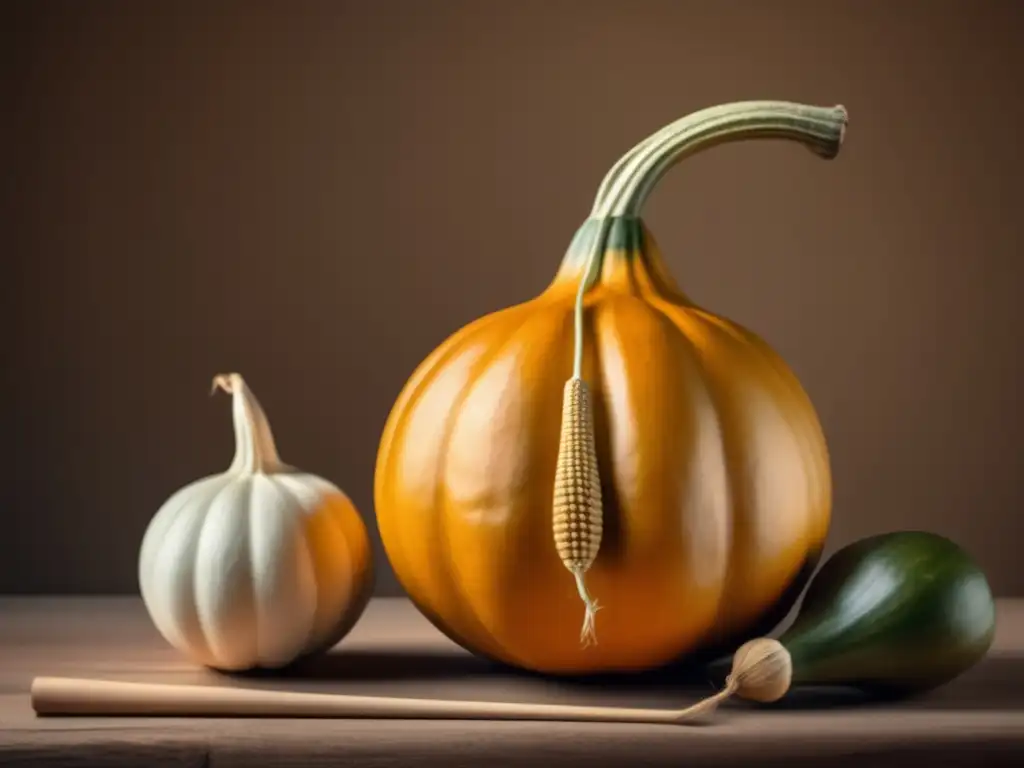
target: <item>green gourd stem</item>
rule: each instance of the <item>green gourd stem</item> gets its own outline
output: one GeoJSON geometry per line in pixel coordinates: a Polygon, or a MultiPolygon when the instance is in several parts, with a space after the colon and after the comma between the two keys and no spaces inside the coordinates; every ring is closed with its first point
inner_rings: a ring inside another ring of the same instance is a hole
{"type": "MultiPolygon", "coordinates": [[[[617,160],[601,181],[594,199],[593,213],[598,211],[601,204],[607,196],[609,191],[616,181],[622,177],[623,172],[630,164],[636,158],[647,148],[655,145],[678,132],[680,127],[692,118],[690,114],[656,131],[643,140],[633,146],[630,151],[617,160]]],[[[720,105],[709,109],[702,112],[708,112],[722,109],[720,105]]]]}
{"type": "MultiPolygon", "coordinates": [[[[634,146],[617,161],[602,180],[597,192],[592,209],[591,216],[597,218],[613,188],[618,188],[618,183],[623,177],[623,171],[628,167],[635,164],[636,159],[646,150],[662,146],[666,138],[671,138],[695,118],[702,116],[706,117],[720,112],[731,105],[718,105],[685,116],[663,127],[634,146]]],[[[749,105],[755,102],[741,102],[749,105]]]]}
{"type": "MultiPolygon", "coordinates": [[[[692,120],[695,115],[687,115],[665,126],[636,144],[617,161],[604,177],[597,191],[592,209],[592,215],[597,212],[613,186],[622,176],[623,171],[647,148],[659,145],[664,139],[672,136],[679,131],[681,126],[692,120]]],[[[703,110],[703,114],[722,110],[722,105],[703,110]]]]}
{"type": "Polygon", "coordinates": [[[595,202],[591,217],[637,216],[656,185],[668,170],[685,157],[722,143],[759,138],[786,139],[800,142],[825,159],[834,158],[838,153],[844,137],[848,118],[846,109],[842,106],[822,107],[782,101],[747,101],[715,106],[689,115],[658,132],[629,152],[624,165],[616,164],[601,185],[605,192],[595,202]]]}
{"type": "Polygon", "coordinates": [[[622,216],[637,217],[656,184],[668,170],[685,157],[722,143],[759,138],[787,139],[801,142],[823,158],[830,159],[837,155],[844,138],[849,115],[843,106],[823,107],[783,101],[742,101],[718,105],[695,112],[669,124],[637,144],[618,160],[600,183],[590,217],[601,221],[602,226],[587,260],[584,277],[579,286],[575,302],[573,375],[580,378],[582,369],[583,311],[585,295],[597,278],[610,218],[622,216]]]}
{"type": "Polygon", "coordinates": [[[656,142],[676,129],[677,122],[666,126],[637,144],[621,157],[603,178],[595,197],[592,212],[597,210],[613,185],[621,176],[622,172],[630,162],[634,158],[646,148],[656,142]]]}

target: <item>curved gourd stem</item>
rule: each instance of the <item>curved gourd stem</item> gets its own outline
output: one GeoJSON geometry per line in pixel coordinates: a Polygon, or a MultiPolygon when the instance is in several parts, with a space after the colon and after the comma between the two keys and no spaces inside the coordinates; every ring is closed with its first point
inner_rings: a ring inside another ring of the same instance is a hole
{"type": "Polygon", "coordinates": [[[661,129],[637,144],[621,157],[603,178],[596,194],[592,210],[592,215],[603,201],[616,181],[620,178],[624,170],[634,158],[644,150],[672,132],[677,126],[678,121],[661,129]]]}
{"type": "Polygon", "coordinates": [[[745,101],[716,106],[693,113],[663,129],[626,154],[622,167],[615,166],[602,183],[603,194],[599,194],[591,213],[591,217],[620,216],[638,216],[653,189],[668,170],[685,157],[722,143],[763,138],[792,140],[804,144],[821,157],[831,159],[837,155],[845,136],[848,114],[844,106],[824,107],[779,101],[745,101]]]}
{"type": "Polygon", "coordinates": [[[227,472],[246,474],[271,472],[283,466],[279,456],[268,420],[258,401],[239,373],[228,373],[215,376],[212,383],[211,394],[219,389],[232,395],[233,422],[236,446],[234,458],[227,472]]]}
{"type": "MultiPolygon", "coordinates": [[[[574,343],[572,379],[582,385],[585,297],[600,273],[608,230],[614,217],[638,217],[653,189],[666,172],[683,158],[721,143],[758,138],[786,139],[802,143],[823,158],[830,159],[838,155],[849,117],[843,106],[823,107],[781,101],[747,101],[724,104],[695,112],[663,128],[636,145],[616,163],[601,182],[590,216],[601,224],[588,255],[584,274],[577,289],[574,307],[574,343]]],[[[575,577],[579,594],[586,608],[581,640],[586,644],[596,642],[594,620],[598,606],[587,590],[584,576],[600,544],[599,528],[591,540],[593,551],[585,563],[563,555],[563,560],[575,577]]],[[[589,412],[581,422],[573,425],[563,416],[561,443],[568,447],[575,433],[592,446],[594,437],[589,412]]],[[[569,481],[561,457],[556,477],[556,495],[569,481]]],[[[600,500],[598,495],[591,503],[592,515],[600,514],[600,500]]],[[[592,472],[599,474],[595,457],[592,472]]],[[[728,689],[719,696],[730,696],[732,689],[728,689]]]]}
{"type": "Polygon", "coordinates": [[[600,234],[595,240],[576,297],[574,320],[574,355],[573,376],[580,377],[582,368],[583,306],[586,294],[597,278],[610,217],[637,216],[656,185],[668,170],[685,157],[722,143],[759,138],[786,139],[803,143],[823,158],[830,159],[837,155],[845,135],[849,115],[843,106],[824,107],[781,101],[742,101],[711,107],[686,116],[663,128],[635,146],[616,163],[601,182],[590,216],[603,222],[600,234]]]}

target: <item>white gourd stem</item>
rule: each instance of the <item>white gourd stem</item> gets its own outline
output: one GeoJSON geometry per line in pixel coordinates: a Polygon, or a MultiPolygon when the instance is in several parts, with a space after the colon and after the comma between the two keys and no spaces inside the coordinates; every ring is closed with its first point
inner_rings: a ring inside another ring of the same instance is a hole
{"type": "Polygon", "coordinates": [[[212,392],[220,390],[232,395],[232,409],[236,446],[234,458],[227,472],[243,474],[269,473],[279,469],[282,465],[268,420],[258,401],[240,374],[236,373],[219,374],[213,379],[212,392]]]}

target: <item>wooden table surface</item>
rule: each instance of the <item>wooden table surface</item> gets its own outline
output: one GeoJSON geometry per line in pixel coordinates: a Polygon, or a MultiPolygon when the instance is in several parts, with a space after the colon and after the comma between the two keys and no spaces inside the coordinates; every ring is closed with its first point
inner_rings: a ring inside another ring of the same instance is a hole
{"type": "Polygon", "coordinates": [[[120,680],[211,684],[387,695],[653,706],[684,706],[713,690],[664,679],[609,682],[554,682],[492,666],[465,653],[436,632],[404,599],[375,599],[354,631],[329,655],[286,676],[233,677],[201,669],[179,657],[154,631],[138,598],[0,598],[0,766],[240,766],[475,766],[644,766],[815,765],[905,765],[914,758],[936,765],[1024,765],[1024,600],[999,602],[999,629],[990,657],[955,682],[916,701],[863,705],[794,697],[788,704],[763,708],[728,702],[704,724],[684,726],[517,722],[36,717],[27,693],[33,676],[54,675],[120,680]]]}

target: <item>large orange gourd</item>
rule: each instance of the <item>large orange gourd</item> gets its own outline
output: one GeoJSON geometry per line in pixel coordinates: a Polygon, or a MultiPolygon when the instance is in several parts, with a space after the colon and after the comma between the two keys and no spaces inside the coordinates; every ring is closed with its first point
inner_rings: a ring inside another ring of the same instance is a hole
{"type": "Polygon", "coordinates": [[[375,510],[386,553],[399,581],[418,608],[450,638],[481,656],[544,673],[575,673],[648,669],[724,642],[741,642],[788,608],[822,552],[830,520],[832,486],[826,442],[812,403],[784,361],[756,334],[693,303],[673,281],[639,212],[659,178],[683,157],[721,142],[775,137],[801,142],[826,159],[837,155],[848,121],[844,108],[761,101],[726,104],[694,113],[652,135],[624,156],[609,172],[550,285],[538,297],[484,316],[451,335],[418,366],[393,406],[379,446],[375,480],[375,510]]]}

